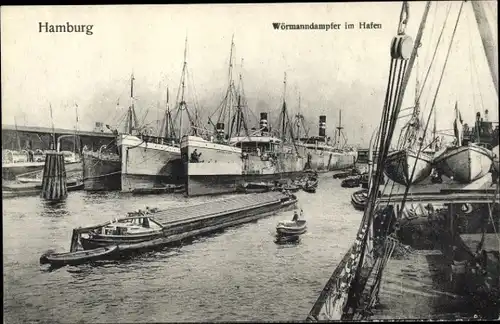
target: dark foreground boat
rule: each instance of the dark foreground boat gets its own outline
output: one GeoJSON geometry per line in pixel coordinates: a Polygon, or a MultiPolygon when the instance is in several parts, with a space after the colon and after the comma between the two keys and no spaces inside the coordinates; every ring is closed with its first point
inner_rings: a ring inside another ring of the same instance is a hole
{"type": "MultiPolygon", "coordinates": [[[[391,147],[405,136],[402,130],[399,137],[392,137],[399,119],[406,115],[402,107],[404,96],[419,49],[431,5],[429,0],[425,7],[415,41],[404,32],[409,19],[409,4],[405,1],[401,9],[398,32],[393,39],[388,55],[391,62],[386,94],[386,98],[398,98],[394,100],[385,100],[376,140],[377,157],[375,174],[369,182],[369,195],[361,223],[351,246],[332,274],[307,317],[308,322],[344,321],[431,320],[497,320],[500,315],[500,272],[500,253],[498,245],[498,231],[493,234],[486,233],[487,222],[499,224],[494,216],[499,204],[500,185],[492,186],[492,176],[486,175],[469,184],[447,181],[437,184],[418,184],[408,181],[410,185],[393,183],[385,187],[381,185],[386,160],[391,147]],[[475,220],[480,231],[467,235],[458,220],[462,213],[471,213],[472,206],[481,208],[482,213],[468,220],[475,220]],[[418,227],[429,228],[425,236],[413,237],[418,227]],[[430,245],[423,247],[413,244],[422,242],[425,237],[430,245]],[[418,205],[423,216],[413,213],[418,205]],[[407,223],[416,223],[404,233],[407,223]],[[409,242],[411,246],[406,246],[403,242],[409,242]]],[[[499,48],[488,44],[494,44],[482,1],[471,1],[465,5],[472,5],[493,79],[499,80],[494,59],[499,48]]],[[[456,116],[456,140],[460,141],[460,130],[461,116],[456,116]]],[[[465,1],[461,3],[455,26],[456,30],[465,1]]],[[[458,171],[459,159],[451,160],[455,165],[458,171]]],[[[453,43],[454,33],[449,43],[448,54],[453,43]]],[[[423,139],[418,150],[425,148],[423,139]]],[[[413,166],[412,174],[421,166],[413,166]]],[[[461,160],[465,164],[471,163],[466,158],[461,160]]]]}
{"type": "Polygon", "coordinates": [[[299,220],[295,221],[280,221],[276,227],[277,234],[281,236],[294,236],[304,234],[307,230],[307,224],[306,220],[299,220]]]}
{"type": "Polygon", "coordinates": [[[48,253],[41,256],[40,261],[41,264],[50,264],[53,266],[76,265],[81,264],[87,262],[100,260],[104,258],[108,258],[118,252],[118,246],[110,246],[87,251],[81,251],[61,253],[48,253]]]}
{"type": "Polygon", "coordinates": [[[351,197],[351,202],[355,209],[362,211],[364,211],[366,205],[368,200],[368,189],[363,189],[353,193],[351,197]]]}

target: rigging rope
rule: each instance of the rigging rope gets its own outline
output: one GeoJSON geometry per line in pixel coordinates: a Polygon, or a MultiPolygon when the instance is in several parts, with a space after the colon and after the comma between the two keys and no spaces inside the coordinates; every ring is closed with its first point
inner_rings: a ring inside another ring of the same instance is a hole
{"type": "MultiPolygon", "coordinates": [[[[388,84],[388,88],[384,105],[384,111],[380,126],[380,143],[378,160],[378,164],[372,189],[369,194],[369,197],[359,232],[362,238],[362,245],[358,261],[357,262],[356,272],[353,280],[357,282],[360,278],[361,267],[363,263],[368,234],[363,232],[363,228],[370,228],[373,219],[372,214],[372,209],[379,192],[380,183],[383,171],[382,163],[386,158],[394,130],[395,124],[400,111],[405,90],[409,80],[415,59],[416,52],[420,43],[430,7],[430,1],[427,1],[422,19],[413,48],[410,55],[407,52],[411,43],[411,39],[406,36],[397,35],[393,41],[391,48],[391,69],[388,84]],[[400,93],[394,93],[392,84],[398,73],[398,81],[401,83],[396,85],[396,89],[400,93]],[[394,96],[394,104],[391,102],[394,96]],[[399,64],[399,69],[396,68],[399,64]],[[392,107],[393,111],[390,111],[392,107]],[[388,126],[387,122],[390,122],[388,126]]],[[[358,296],[362,291],[362,285],[360,285],[349,292],[348,302],[353,308],[357,304],[358,296]]],[[[403,6],[402,11],[408,11],[407,4],[403,6]]],[[[405,22],[400,20],[400,26],[405,22]]]]}
{"type": "MultiPolygon", "coordinates": [[[[424,140],[429,124],[432,113],[435,108],[437,98],[444,75],[451,51],[452,46],[462,11],[464,3],[462,1],[459,11],[450,42],[443,67],[438,84],[434,97],[430,111],[427,119],[423,135],[424,140]]],[[[414,163],[412,170],[410,180],[413,178],[418,160],[421,152],[422,152],[423,146],[424,141],[422,140],[420,143],[419,147],[414,163]]],[[[403,210],[405,204],[408,193],[409,192],[410,184],[408,184],[405,189],[405,192],[401,204],[403,210]]]]}

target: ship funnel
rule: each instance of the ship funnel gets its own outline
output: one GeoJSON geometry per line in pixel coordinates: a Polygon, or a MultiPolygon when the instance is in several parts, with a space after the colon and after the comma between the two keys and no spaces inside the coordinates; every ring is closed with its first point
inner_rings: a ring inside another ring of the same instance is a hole
{"type": "Polygon", "coordinates": [[[260,114],[260,128],[262,132],[268,132],[268,126],[267,113],[263,112],[261,113],[260,114]]]}
{"type": "Polygon", "coordinates": [[[217,135],[224,136],[225,130],[224,131],[225,124],[223,123],[216,123],[216,131],[217,135]]]}
{"type": "Polygon", "coordinates": [[[320,115],[319,118],[319,136],[321,137],[325,137],[326,135],[326,116],[324,115],[320,115]]]}

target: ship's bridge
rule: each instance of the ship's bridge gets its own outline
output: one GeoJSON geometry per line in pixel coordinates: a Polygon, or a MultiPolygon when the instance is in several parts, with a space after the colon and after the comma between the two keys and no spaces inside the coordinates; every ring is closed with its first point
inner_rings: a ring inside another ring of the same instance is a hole
{"type": "Polygon", "coordinates": [[[275,147],[281,144],[281,140],[275,137],[271,136],[241,136],[237,137],[232,137],[230,140],[230,144],[242,149],[242,152],[248,152],[246,153],[255,152],[271,152],[275,151],[275,147]]]}

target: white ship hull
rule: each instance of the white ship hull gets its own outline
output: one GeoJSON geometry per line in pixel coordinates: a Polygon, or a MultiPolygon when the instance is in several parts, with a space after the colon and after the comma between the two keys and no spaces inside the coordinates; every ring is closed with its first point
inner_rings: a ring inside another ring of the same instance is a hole
{"type": "Polygon", "coordinates": [[[384,170],[387,177],[398,184],[409,185],[418,183],[430,176],[432,169],[432,157],[428,154],[424,152],[420,152],[417,157],[417,152],[413,150],[400,150],[389,153],[385,161],[384,170]]]}
{"type": "Polygon", "coordinates": [[[234,146],[214,143],[195,136],[184,136],[181,142],[181,150],[185,167],[186,179],[186,193],[190,196],[218,194],[236,192],[238,187],[247,182],[272,181],[284,178],[295,179],[303,174],[304,164],[304,159],[298,157],[292,153],[285,153],[273,161],[263,161],[260,156],[249,154],[244,158],[241,149],[234,146]],[[195,150],[199,154],[201,153],[197,162],[190,161],[190,157],[195,150]]]}
{"type": "Polygon", "coordinates": [[[160,188],[172,184],[182,184],[184,181],[184,173],[181,159],[180,148],[172,145],[147,142],[136,136],[128,135],[121,135],[118,139],[118,145],[121,156],[121,192],[132,192],[137,189],[145,189],[160,188]]]}
{"type": "Polygon", "coordinates": [[[436,155],[434,162],[441,171],[447,176],[460,183],[470,183],[486,175],[490,170],[492,163],[492,159],[493,155],[491,151],[485,148],[470,143],[468,146],[455,147],[446,149],[442,152],[436,155]]]}
{"type": "Polygon", "coordinates": [[[306,157],[309,164],[310,169],[320,172],[324,172],[340,170],[350,168],[354,166],[357,159],[357,151],[344,151],[322,150],[318,150],[310,148],[303,148],[306,157]]]}

